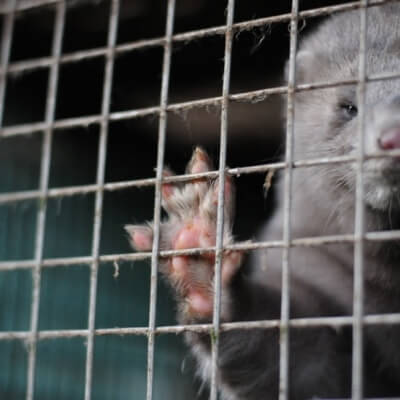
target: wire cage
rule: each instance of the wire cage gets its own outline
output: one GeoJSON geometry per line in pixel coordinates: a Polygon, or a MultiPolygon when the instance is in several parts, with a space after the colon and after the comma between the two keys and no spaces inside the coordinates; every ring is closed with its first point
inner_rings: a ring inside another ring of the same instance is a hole
{"type": "MultiPolygon", "coordinates": [[[[365,33],[367,8],[382,5],[389,0],[284,2],[274,5],[255,2],[256,10],[239,0],[228,0],[217,6],[207,0],[198,5],[177,0],[163,2],[28,0],[11,0],[0,3],[2,22],[0,80],[0,219],[0,259],[0,345],[1,349],[0,397],[11,399],[82,398],[86,399],[164,398],[195,398],[192,373],[185,372],[185,352],[180,341],[183,332],[216,332],[240,329],[280,329],[279,395],[282,400],[289,397],[289,334],[292,327],[353,326],[352,398],[362,399],[363,327],[367,324],[399,324],[400,314],[363,315],[363,247],[366,242],[400,238],[399,232],[365,232],[362,187],[364,152],[361,144],[358,155],[294,160],[294,95],[299,92],[355,83],[362,97],[368,80],[397,79],[399,75],[365,76],[365,33]],[[273,208],[273,198],[268,197],[268,208],[263,205],[262,182],[269,171],[282,171],[285,190],[284,234],[281,240],[223,245],[224,185],[219,186],[216,246],[208,249],[216,253],[213,322],[199,325],[178,325],[173,318],[174,305],[157,275],[159,256],[194,254],[205,250],[159,250],[159,229],[162,216],[161,193],[162,182],[185,182],[202,177],[225,179],[227,175],[240,177],[239,190],[255,191],[246,199],[238,199],[239,238],[253,233],[260,225],[260,214],[267,218],[273,208]],[[297,246],[316,246],[335,243],[354,243],[354,308],[352,316],[305,318],[291,318],[289,309],[290,279],[290,249],[297,246]],[[297,238],[291,236],[292,172],[297,168],[342,163],[357,163],[356,220],[353,234],[297,238]],[[276,320],[221,323],[220,318],[221,258],[226,248],[253,251],[282,248],[282,278],[281,317],[276,320]],[[359,9],[361,21],[359,79],[298,85],[295,79],[297,41],[303,25],[336,12],[359,9]],[[218,159],[218,168],[208,173],[163,177],[163,167],[170,163],[180,169],[198,142],[212,148],[218,159]],[[132,253],[121,227],[133,216],[138,222],[154,219],[154,240],[152,252],[132,253]],[[281,150],[279,109],[281,96],[287,96],[285,153],[281,162],[277,156],[281,150]],[[289,54],[287,85],[282,82],[281,71],[289,54]],[[87,21],[89,11],[94,22],[87,21]]],[[[210,393],[203,389],[197,397],[218,399],[218,333],[212,343],[210,393]]],[[[359,125],[358,140],[363,143],[364,122],[359,125]]],[[[359,108],[360,121],[365,121],[362,101],[359,108]]]]}

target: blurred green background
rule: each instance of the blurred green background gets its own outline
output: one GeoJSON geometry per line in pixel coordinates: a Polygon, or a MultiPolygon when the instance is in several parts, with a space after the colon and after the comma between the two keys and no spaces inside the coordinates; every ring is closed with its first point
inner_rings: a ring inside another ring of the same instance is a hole
{"type": "MultiPolygon", "coordinates": [[[[92,399],[145,399],[147,339],[141,336],[95,336],[92,399]]],[[[125,327],[145,327],[148,323],[150,266],[148,262],[120,262],[119,277],[114,277],[114,264],[101,264],[98,276],[96,319],[96,328],[125,327]]],[[[89,292],[89,265],[42,268],[39,321],[39,330],[76,329],[87,329],[89,292]]],[[[86,355],[85,338],[66,339],[42,340],[38,342],[35,382],[35,399],[83,399],[86,355]]],[[[49,200],[47,206],[44,258],[90,255],[94,206],[94,194],[49,200]]],[[[53,140],[50,186],[82,184],[95,182],[97,128],[71,132],[55,132],[53,140]]],[[[156,338],[154,389],[155,399],[189,399],[197,396],[187,352],[182,345],[182,338],[175,335],[163,335],[156,338]]],[[[133,221],[140,222],[152,217],[152,189],[132,190],[105,194],[101,248],[103,253],[130,252],[122,224],[133,221]]],[[[0,150],[0,192],[35,189],[38,185],[41,150],[41,132],[31,136],[2,139],[0,150]]],[[[0,206],[0,261],[33,259],[36,222],[39,201],[33,200],[14,203],[0,206]]],[[[32,288],[32,270],[0,271],[0,331],[29,331],[32,288]]],[[[0,399],[21,400],[25,398],[27,366],[27,349],[23,341],[0,341],[0,399]]],[[[157,325],[175,324],[173,314],[174,306],[164,284],[160,283],[157,310],[157,325]]]]}

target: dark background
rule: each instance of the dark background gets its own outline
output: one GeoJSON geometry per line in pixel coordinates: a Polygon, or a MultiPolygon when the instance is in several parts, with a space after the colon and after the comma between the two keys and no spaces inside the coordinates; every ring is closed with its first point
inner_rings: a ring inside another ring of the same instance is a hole
{"type": "MultiPolygon", "coordinates": [[[[282,100],[276,95],[257,102],[243,102],[230,104],[228,142],[228,166],[233,167],[255,165],[278,160],[283,150],[282,131],[282,100]]],[[[289,44],[288,22],[236,33],[233,41],[231,94],[276,86],[283,83],[283,71],[289,44]]],[[[145,398],[146,354],[146,337],[95,337],[93,399],[141,399],[145,398]]],[[[114,266],[105,264],[100,266],[97,299],[96,328],[146,326],[148,322],[149,280],[149,264],[145,262],[120,263],[120,277],[113,278],[114,266]]],[[[173,45],[169,101],[173,103],[221,95],[224,51],[224,36],[213,36],[173,45]]],[[[43,268],[40,304],[39,329],[83,329],[87,327],[89,288],[89,268],[85,266],[43,268]]],[[[110,123],[106,167],[106,182],[153,177],[156,163],[158,119],[154,116],[110,123]]],[[[83,398],[86,348],[83,339],[57,339],[38,342],[35,399],[79,399],[83,398]]],[[[124,53],[116,56],[111,99],[111,112],[142,108],[159,105],[163,49],[159,46],[124,53]]],[[[91,255],[94,194],[49,200],[47,209],[44,258],[91,255]]],[[[96,177],[99,126],[91,126],[54,131],[50,175],[50,188],[95,183],[96,177]]],[[[168,115],[166,163],[178,173],[182,173],[194,147],[200,144],[208,150],[217,164],[219,148],[219,107],[207,107],[168,115]]],[[[56,119],[100,114],[104,69],[104,57],[61,65],[56,106],[56,119]]],[[[122,225],[152,220],[154,190],[149,188],[105,192],[100,254],[131,252],[122,225]]],[[[183,346],[181,336],[167,335],[156,338],[155,399],[206,398],[207,390],[202,390],[194,379],[191,358],[183,346]]],[[[40,132],[29,135],[0,139],[0,193],[36,189],[39,183],[42,137],[40,132]]],[[[43,121],[46,101],[48,67],[7,76],[4,126],[43,121]]],[[[106,46],[110,1],[74,1],[67,11],[63,48],[63,54],[106,46]]],[[[25,201],[0,206],[0,261],[33,259],[38,201],[25,201]]],[[[41,7],[17,14],[11,50],[11,63],[50,55],[54,20],[54,7],[41,7]]],[[[166,0],[126,0],[122,0],[117,43],[161,37],[165,32],[166,0]]],[[[0,330],[29,330],[32,280],[30,270],[0,272],[0,330]]],[[[234,228],[237,239],[250,239],[273,209],[273,190],[265,200],[263,193],[264,174],[243,175],[237,179],[237,220],[234,228]]],[[[24,344],[17,341],[0,341],[0,399],[25,399],[27,353],[24,344]]],[[[226,17],[224,1],[202,0],[177,0],[174,33],[223,25],[226,17]]],[[[236,0],[235,22],[290,12],[290,1],[236,0]]],[[[174,325],[174,304],[164,284],[160,281],[157,308],[157,325],[174,325]]],[[[301,10],[340,2],[303,0],[301,10]]],[[[319,21],[315,18],[302,22],[301,37],[319,21]]]]}

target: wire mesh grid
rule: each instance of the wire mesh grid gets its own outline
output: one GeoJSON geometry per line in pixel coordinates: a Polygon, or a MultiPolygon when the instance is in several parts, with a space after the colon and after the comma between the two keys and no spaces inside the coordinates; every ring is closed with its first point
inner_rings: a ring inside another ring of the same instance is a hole
{"type": "MultiPolygon", "coordinates": [[[[30,331],[0,331],[0,340],[25,340],[28,344],[27,400],[33,400],[37,342],[44,339],[82,337],[87,339],[85,389],[85,400],[91,399],[94,337],[104,335],[147,335],[147,400],[153,399],[154,338],[156,334],[188,332],[219,332],[237,329],[243,330],[280,328],[280,399],[287,399],[289,395],[289,335],[291,327],[334,326],[353,326],[352,398],[359,399],[363,398],[362,365],[363,326],[379,324],[400,324],[400,314],[363,315],[363,247],[365,242],[400,239],[400,231],[380,232],[365,232],[363,208],[363,163],[366,159],[400,155],[397,150],[364,155],[365,91],[367,82],[400,78],[400,74],[365,76],[366,51],[367,8],[384,4],[391,0],[366,0],[299,12],[299,0],[292,0],[292,13],[234,23],[234,0],[227,0],[226,25],[178,34],[174,34],[175,0],[168,0],[165,37],[116,45],[119,13],[119,0],[113,0],[109,18],[107,46],[63,55],[61,49],[65,24],[66,2],[59,0],[35,0],[21,2],[14,0],[0,6],[0,12],[4,17],[0,71],[0,122],[3,116],[7,76],[20,72],[50,67],[45,118],[43,122],[5,127],[0,130],[0,138],[36,133],[43,134],[43,142],[39,190],[0,193],[0,204],[13,203],[30,199],[39,199],[42,205],[38,211],[34,260],[0,261],[0,271],[27,269],[32,270],[33,282],[30,331]],[[227,175],[262,173],[284,169],[285,204],[283,240],[223,245],[224,209],[224,185],[219,185],[216,245],[209,248],[160,251],[161,185],[166,182],[184,182],[204,177],[219,178],[222,182],[227,175]],[[289,306],[290,248],[298,246],[317,246],[331,243],[354,243],[354,314],[346,317],[290,318],[289,306]],[[297,238],[291,238],[292,171],[296,168],[353,162],[357,167],[355,234],[297,238]],[[359,151],[356,157],[347,156],[318,158],[293,161],[294,97],[297,92],[354,84],[358,86],[360,123],[358,128],[359,151]],[[266,248],[283,248],[281,319],[261,321],[220,323],[221,283],[221,260],[225,250],[253,250],[266,248]],[[299,20],[360,8],[360,51],[358,79],[297,85],[295,80],[298,27],[299,20]],[[157,271],[159,257],[200,254],[211,251],[216,253],[213,322],[208,324],[156,326],[157,271]],[[254,166],[227,169],[226,162],[229,103],[237,101],[249,102],[269,95],[287,93],[286,157],[284,161],[254,166]],[[233,34],[237,32],[280,22],[290,22],[290,51],[288,85],[235,94],[229,94],[233,34]],[[168,177],[162,175],[164,160],[168,113],[217,104],[221,111],[219,167],[217,171],[168,177]],[[95,329],[97,277],[101,263],[138,260],[151,259],[150,309],[148,326],[95,329]],[[100,254],[100,238],[104,192],[143,186],[155,186],[154,215],[154,236],[152,253],[100,254]],[[221,96],[179,103],[169,103],[168,94],[173,42],[183,42],[221,35],[225,36],[223,83],[221,96]],[[139,118],[148,115],[157,115],[159,119],[156,177],[152,178],[106,183],[104,179],[108,129],[110,121],[139,118]],[[38,330],[38,319],[42,269],[83,264],[90,266],[90,291],[88,329],[38,330]],[[87,193],[95,193],[94,227],[91,256],[80,257],[43,258],[43,244],[45,232],[46,204],[49,199],[87,193]],[[139,49],[162,46],[164,50],[160,106],[117,112],[110,112],[110,100],[115,55],[139,49]],[[96,184],[49,189],[52,133],[56,129],[90,125],[99,124],[100,130],[96,184]],[[55,120],[55,103],[60,65],[77,62],[102,55],[106,58],[101,115],[55,120]],[[50,57],[18,62],[9,62],[15,14],[31,8],[53,5],[56,11],[52,52],[50,57]]],[[[212,370],[210,399],[216,400],[218,395],[218,334],[212,343],[212,370]]]]}

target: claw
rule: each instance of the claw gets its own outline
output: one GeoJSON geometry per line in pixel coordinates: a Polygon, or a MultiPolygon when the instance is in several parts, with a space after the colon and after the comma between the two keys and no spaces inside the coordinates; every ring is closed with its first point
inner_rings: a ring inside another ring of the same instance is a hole
{"type": "Polygon", "coordinates": [[[213,167],[212,162],[209,157],[207,153],[200,147],[196,147],[193,154],[191,159],[188,164],[186,170],[187,173],[193,173],[191,174],[206,172],[210,171],[213,167]]]}
{"type": "MultiPolygon", "coordinates": [[[[224,205],[225,215],[225,221],[226,225],[230,227],[233,219],[234,209],[234,187],[232,177],[226,174],[225,179],[224,199],[225,199],[224,205]]],[[[216,216],[217,211],[218,199],[219,183],[218,179],[214,184],[211,201],[214,208],[214,212],[216,216]]],[[[211,204],[209,207],[211,208],[211,204]]]]}
{"type": "MultiPolygon", "coordinates": [[[[162,198],[166,200],[172,196],[174,192],[174,185],[170,183],[163,183],[162,186],[162,198]]],[[[167,177],[175,175],[174,174],[170,169],[166,168],[164,168],[163,173],[163,177],[167,177]]]]}
{"type": "Polygon", "coordinates": [[[132,245],[136,250],[141,251],[147,251],[152,249],[153,235],[153,231],[151,227],[146,225],[125,225],[125,229],[129,235],[130,241],[132,245]]]}

